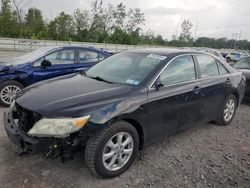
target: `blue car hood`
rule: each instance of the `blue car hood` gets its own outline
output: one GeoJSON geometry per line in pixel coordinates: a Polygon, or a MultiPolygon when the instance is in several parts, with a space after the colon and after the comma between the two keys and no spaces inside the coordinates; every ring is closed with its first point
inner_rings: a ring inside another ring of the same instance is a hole
{"type": "Polygon", "coordinates": [[[6,72],[11,73],[18,69],[23,67],[27,65],[27,63],[25,64],[20,64],[14,65],[8,64],[10,65],[2,63],[0,65],[0,72],[6,72]]]}

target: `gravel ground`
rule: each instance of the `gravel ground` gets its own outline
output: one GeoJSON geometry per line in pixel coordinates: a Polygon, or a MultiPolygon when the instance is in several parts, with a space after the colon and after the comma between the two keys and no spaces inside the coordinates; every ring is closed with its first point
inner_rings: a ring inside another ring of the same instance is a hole
{"type": "Polygon", "coordinates": [[[130,169],[119,177],[105,180],[98,178],[91,174],[84,163],[84,153],[78,153],[73,161],[68,161],[64,164],[58,159],[46,159],[41,155],[36,155],[32,154],[20,156],[15,155],[15,148],[6,135],[4,129],[2,121],[2,115],[6,108],[0,108],[0,188],[26,187],[30,188],[57,187],[73,187],[77,188],[112,187],[199,187],[250,187],[250,103],[244,103],[239,108],[234,120],[231,125],[224,127],[214,125],[209,123],[200,125],[196,127],[161,141],[143,150],[135,162],[130,169]]]}

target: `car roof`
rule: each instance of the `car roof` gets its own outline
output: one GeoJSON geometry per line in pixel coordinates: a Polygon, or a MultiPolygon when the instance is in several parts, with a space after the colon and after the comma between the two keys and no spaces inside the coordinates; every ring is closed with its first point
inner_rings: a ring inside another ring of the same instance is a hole
{"type": "Polygon", "coordinates": [[[165,56],[170,55],[190,53],[204,53],[202,52],[198,52],[194,50],[186,49],[169,48],[141,48],[139,49],[134,49],[128,50],[125,52],[140,53],[145,53],[154,54],[163,55],[165,56]]]}
{"type": "Polygon", "coordinates": [[[99,49],[91,46],[87,46],[73,45],[59,45],[57,46],[47,46],[42,48],[47,48],[49,50],[57,49],[70,48],[77,48],[88,49],[100,52],[107,53],[111,53],[104,49],[99,49]]]}

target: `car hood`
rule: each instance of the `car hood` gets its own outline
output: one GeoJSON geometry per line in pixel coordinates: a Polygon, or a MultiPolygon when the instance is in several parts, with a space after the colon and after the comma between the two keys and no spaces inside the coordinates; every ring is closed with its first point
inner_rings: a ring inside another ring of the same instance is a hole
{"type": "Polygon", "coordinates": [[[94,109],[98,106],[102,106],[111,102],[118,101],[122,98],[126,98],[127,94],[134,87],[128,86],[115,84],[111,84],[86,77],[80,74],[74,74],[40,82],[25,89],[24,89],[16,99],[17,104],[21,106],[26,109],[36,112],[46,117],[77,117],[83,115],[88,112],[94,109]]]}
{"type": "Polygon", "coordinates": [[[2,63],[0,63],[0,72],[8,72],[9,73],[14,71],[18,69],[23,67],[23,66],[27,65],[27,63],[23,64],[18,64],[14,65],[2,63]]]}
{"type": "Polygon", "coordinates": [[[0,65],[0,72],[4,71],[9,69],[9,66],[2,63],[0,65]]]}

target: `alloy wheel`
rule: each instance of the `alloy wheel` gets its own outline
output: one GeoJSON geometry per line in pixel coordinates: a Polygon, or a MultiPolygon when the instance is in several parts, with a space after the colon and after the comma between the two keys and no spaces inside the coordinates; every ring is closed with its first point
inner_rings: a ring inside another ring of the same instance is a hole
{"type": "Polygon", "coordinates": [[[233,99],[229,99],[226,104],[224,111],[224,120],[228,122],[229,121],[231,120],[234,114],[235,110],[235,101],[233,99]]]}
{"type": "Polygon", "coordinates": [[[9,105],[12,103],[16,96],[16,94],[18,94],[21,90],[21,88],[15,85],[8,85],[4,87],[1,92],[1,100],[5,103],[9,105]]]}
{"type": "Polygon", "coordinates": [[[127,164],[133,153],[134,147],[134,142],[132,137],[129,133],[123,132],[119,132],[111,138],[110,138],[105,146],[103,151],[102,160],[103,164],[106,169],[111,171],[115,171],[120,169],[127,164]]]}

